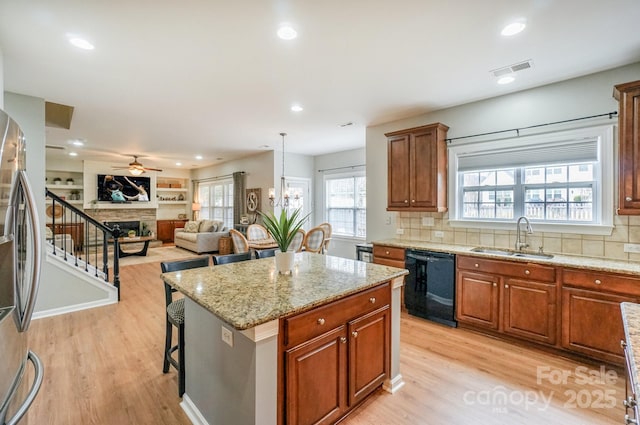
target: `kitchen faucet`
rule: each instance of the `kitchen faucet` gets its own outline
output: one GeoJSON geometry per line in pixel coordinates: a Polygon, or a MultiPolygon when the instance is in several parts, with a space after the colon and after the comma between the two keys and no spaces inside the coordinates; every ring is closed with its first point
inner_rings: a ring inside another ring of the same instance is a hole
{"type": "Polygon", "coordinates": [[[515,250],[520,251],[530,246],[526,241],[526,234],[533,234],[533,231],[529,221],[524,215],[518,218],[516,227],[518,228],[516,230],[517,232],[515,244],[515,250]],[[521,235],[520,230],[521,232],[520,225],[522,220],[526,221],[526,226],[527,232],[524,237],[524,242],[521,242],[521,235]]]}

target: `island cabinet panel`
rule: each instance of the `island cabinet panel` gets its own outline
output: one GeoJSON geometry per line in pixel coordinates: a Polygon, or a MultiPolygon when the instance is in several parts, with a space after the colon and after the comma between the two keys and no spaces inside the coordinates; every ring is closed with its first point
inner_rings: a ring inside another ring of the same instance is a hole
{"type": "Polygon", "coordinates": [[[619,205],[618,214],[625,215],[640,215],[640,80],[628,83],[616,85],[614,89],[614,96],[619,102],[619,205]]]}
{"type": "Polygon", "coordinates": [[[495,331],[530,341],[553,345],[557,344],[558,310],[556,271],[554,267],[528,263],[483,259],[475,257],[457,256],[456,316],[459,322],[473,327],[495,331]]]}
{"type": "Polygon", "coordinates": [[[347,347],[347,326],[342,326],[321,336],[287,351],[285,355],[287,396],[286,401],[286,424],[332,424],[343,415],[347,408],[347,389],[344,377],[347,373],[346,351],[347,347]]]}
{"type": "Polygon", "coordinates": [[[446,135],[448,126],[438,123],[394,132],[384,134],[388,139],[388,211],[425,211],[442,212],[447,210],[447,160],[446,135]]]}
{"type": "Polygon", "coordinates": [[[335,423],[380,386],[390,373],[390,341],[391,323],[390,314],[391,288],[389,282],[333,302],[324,306],[281,320],[280,344],[282,354],[281,377],[284,393],[280,400],[284,410],[281,423],[289,425],[324,424],[335,423]]]}

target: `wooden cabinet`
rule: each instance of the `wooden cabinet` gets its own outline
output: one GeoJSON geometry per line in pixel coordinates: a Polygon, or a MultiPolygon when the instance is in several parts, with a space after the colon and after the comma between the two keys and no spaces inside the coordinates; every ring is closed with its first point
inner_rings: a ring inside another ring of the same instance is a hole
{"type": "Polygon", "coordinates": [[[51,229],[54,234],[70,234],[73,241],[74,251],[81,251],[84,247],[84,223],[56,223],[55,225],[51,223],[45,224],[51,229]]]}
{"type": "Polygon", "coordinates": [[[183,228],[188,220],[157,220],[157,239],[165,243],[174,241],[174,232],[176,228],[183,228]]]}
{"type": "Polygon", "coordinates": [[[373,247],[373,262],[377,264],[401,268],[405,268],[405,249],[391,246],[374,244],[373,247]]]}
{"type": "Polygon", "coordinates": [[[573,269],[565,269],[563,276],[562,299],[562,347],[581,353],[593,358],[618,364],[622,364],[624,360],[623,351],[619,342],[624,339],[624,332],[620,307],[620,302],[638,302],[640,298],[640,279],[627,276],[573,269]]]}
{"type": "Polygon", "coordinates": [[[622,215],[640,215],[640,80],[614,86],[614,96],[619,102],[619,206],[618,213],[622,215]]]}
{"type": "Polygon", "coordinates": [[[293,424],[334,424],[382,384],[389,374],[390,351],[390,284],[386,283],[379,286],[334,302],[328,305],[285,319],[281,323],[280,343],[283,359],[283,395],[279,399],[284,411],[280,423],[293,424]]]}
{"type": "Polygon", "coordinates": [[[556,341],[557,313],[557,299],[556,270],[552,267],[535,264],[483,259],[474,257],[458,256],[457,263],[456,313],[458,321],[471,325],[534,341],[553,345],[556,341]]]}
{"type": "Polygon", "coordinates": [[[408,210],[442,212],[447,210],[447,152],[445,139],[448,127],[439,123],[384,134],[388,139],[388,211],[404,211],[408,210]]]}

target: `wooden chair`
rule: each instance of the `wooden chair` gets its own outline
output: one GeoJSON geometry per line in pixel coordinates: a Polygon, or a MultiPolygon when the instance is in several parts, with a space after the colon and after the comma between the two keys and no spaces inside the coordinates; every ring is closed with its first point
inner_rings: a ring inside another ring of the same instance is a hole
{"type": "Polygon", "coordinates": [[[230,229],[229,232],[233,242],[234,253],[237,254],[249,252],[249,245],[247,240],[244,235],[240,232],[234,229],[230,229]]]}
{"type": "Polygon", "coordinates": [[[320,227],[314,227],[308,231],[305,237],[304,242],[304,248],[306,252],[321,253],[324,246],[324,230],[320,227]]]}
{"type": "MultiPolygon", "coordinates": [[[[163,373],[168,373],[170,365],[174,367],[178,372],[178,382],[179,396],[182,397],[185,391],[185,362],[184,315],[184,297],[173,301],[173,294],[177,291],[165,282],[164,285],[165,289],[166,319],[166,326],[164,356],[163,373]],[[178,330],[178,344],[172,347],[172,334],[173,326],[176,326],[178,330]],[[178,352],[178,360],[174,359],[171,354],[177,350],[178,352]]],[[[209,256],[170,262],[161,262],[161,269],[163,273],[202,267],[207,267],[209,264],[209,256]]]]}
{"type": "Polygon", "coordinates": [[[248,241],[259,240],[269,239],[270,235],[265,227],[259,224],[252,224],[248,226],[246,233],[246,238],[248,241]]]}
{"type": "Polygon", "coordinates": [[[248,251],[243,253],[223,255],[212,255],[214,265],[218,265],[225,264],[242,261],[251,260],[251,252],[248,251]]]}
{"type": "Polygon", "coordinates": [[[293,250],[295,252],[301,252],[303,248],[303,245],[305,237],[305,233],[304,229],[299,229],[293,239],[289,247],[289,249],[293,250]]]}
{"type": "Polygon", "coordinates": [[[330,223],[326,222],[322,223],[317,226],[320,227],[324,230],[325,236],[323,249],[323,253],[327,253],[328,251],[332,233],[332,227],[330,223]]]}

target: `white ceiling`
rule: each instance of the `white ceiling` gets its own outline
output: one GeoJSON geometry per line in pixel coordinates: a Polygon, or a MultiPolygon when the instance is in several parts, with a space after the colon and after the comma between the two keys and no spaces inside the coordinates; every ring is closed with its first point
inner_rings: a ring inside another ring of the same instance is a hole
{"type": "Polygon", "coordinates": [[[48,150],[48,154],[66,155],[71,149],[69,139],[83,139],[87,142],[77,158],[128,163],[130,159],[118,154],[140,154],[146,166],[172,167],[180,160],[187,168],[204,166],[280,147],[280,132],[287,131],[286,152],[315,155],[365,146],[365,127],[608,69],[640,60],[640,2],[636,0],[414,0],[230,1],[210,0],[158,1],[0,0],[0,48],[3,53],[5,90],[75,107],[71,130],[47,128],[47,144],[68,146],[65,151],[48,150]],[[518,74],[516,82],[499,87],[488,71],[531,58],[535,67],[518,74]],[[498,34],[504,25],[517,18],[526,18],[526,30],[509,39],[498,34]],[[297,40],[281,41],[275,34],[281,22],[291,22],[299,32],[297,40]],[[95,51],[82,51],[67,43],[68,33],[78,34],[95,44],[95,51]],[[291,113],[290,106],[298,101],[305,110],[291,113]],[[205,156],[200,162],[194,159],[196,153],[205,156]],[[351,121],[353,126],[338,126],[351,121]]]}

